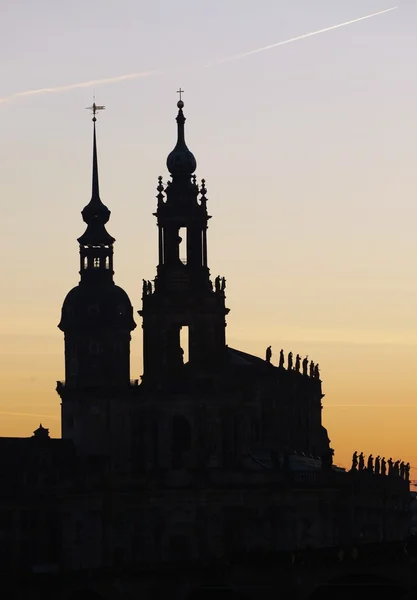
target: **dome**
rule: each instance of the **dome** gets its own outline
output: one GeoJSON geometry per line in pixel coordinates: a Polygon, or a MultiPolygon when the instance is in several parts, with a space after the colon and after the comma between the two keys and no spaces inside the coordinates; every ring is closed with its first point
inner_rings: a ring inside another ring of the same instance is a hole
{"type": "Polygon", "coordinates": [[[167,160],[167,167],[170,173],[173,174],[181,173],[188,174],[192,174],[196,170],[197,166],[196,160],[193,154],[188,148],[185,143],[181,145],[178,143],[172,152],[168,155],[167,160]]]}
{"type": "Polygon", "coordinates": [[[177,174],[187,174],[191,175],[196,170],[197,166],[196,160],[192,152],[188,148],[185,142],[184,128],[185,122],[185,118],[183,112],[184,103],[181,100],[177,105],[179,109],[178,114],[176,118],[178,131],[178,137],[176,146],[168,156],[167,159],[167,168],[172,175],[177,174]]]}
{"type": "Polygon", "coordinates": [[[88,329],[103,328],[126,329],[131,332],[136,326],[133,317],[133,308],[127,293],[121,288],[115,284],[93,285],[80,284],[72,289],[65,298],[62,309],[61,320],[58,326],[63,332],[75,328],[83,328],[88,329]]]}

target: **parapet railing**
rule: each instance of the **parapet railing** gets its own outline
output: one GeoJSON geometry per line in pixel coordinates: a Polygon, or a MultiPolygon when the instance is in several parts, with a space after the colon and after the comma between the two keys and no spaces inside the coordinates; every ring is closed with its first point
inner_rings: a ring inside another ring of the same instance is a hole
{"type": "Polygon", "coordinates": [[[139,387],[140,383],[141,383],[140,379],[132,379],[134,380],[129,380],[127,384],[113,383],[105,382],[102,384],[87,384],[89,383],[81,384],[75,384],[62,380],[56,382],[58,390],[63,388],[74,389],[99,389],[103,388],[108,389],[117,388],[122,389],[128,387],[139,387]]]}

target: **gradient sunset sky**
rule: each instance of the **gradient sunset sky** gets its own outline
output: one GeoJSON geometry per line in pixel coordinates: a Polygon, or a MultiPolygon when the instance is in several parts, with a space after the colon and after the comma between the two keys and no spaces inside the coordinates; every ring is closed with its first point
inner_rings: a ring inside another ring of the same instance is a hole
{"type": "MultiPolygon", "coordinates": [[[[269,344],[276,364],[280,348],[309,357],[320,364],[325,396],[323,419],[336,452],[335,462],[348,467],[353,450],[417,463],[417,73],[417,1],[400,0],[397,10],[296,42],[223,63],[217,61],[396,6],[388,0],[156,0],[70,0],[6,0],[2,4],[0,26],[1,85],[0,100],[1,303],[0,322],[0,436],[30,436],[40,421],[55,437],[60,435],[60,406],[54,383],[64,375],[63,334],[57,329],[63,297],[78,281],[78,238],[85,229],[79,212],[90,199],[92,129],[88,107],[95,91],[97,103],[107,105],[99,116],[98,137],[101,199],[113,212],[107,229],[115,238],[115,281],[128,292],[136,312],[140,307],[142,278],[153,279],[157,260],[156,191],[158,174],[168,178],[164,160],[175,143],[176,90],[182,85],[184,93],[187,141],[198,162],[197,176],[206,178],[210,211],[209,262],[213,277],[219,274],[227,278],[228,345],[262,356],[269,344]],[[143,74],[116,82],[71,88],[75,84],[132,74],[143,74]],[[71,89],[19,96],[15,93],[65,86],[71,89]]],[[[132,340],[132,379],[142,374],[140,317],[132,340]]]]}

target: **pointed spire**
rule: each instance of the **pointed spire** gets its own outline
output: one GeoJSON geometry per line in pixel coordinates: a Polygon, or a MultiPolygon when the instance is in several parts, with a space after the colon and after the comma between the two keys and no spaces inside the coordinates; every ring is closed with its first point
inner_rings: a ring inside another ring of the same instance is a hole
{"type": "Polygon", "coordinates": [[[77,240],[82,244],[112,244],[115,240],[108,233],[105,228],[105,225],[109,220],[111,212],[101,201],[99,193],[99,184],[98,163],[97,150],[96,127],[96,115],[97,111],[104,110],[105,106],[99,106],[94,102],[92,106],[87,109],[93,111],[93,150],[92,173],[92,193],[90,201],[84,208],[81,213],[84,221],[88,226],[86,232],[77,240]]]}
{"type": "Polygon", "coordinates": [[[186,119],[183,113],[184,102],[182,101],[181,96],[183,92],[181,89],[177,91],[180,94],[180,99],[177,104],[179,110],[176,118],[177,124],[177,142],[173,151],[168,155],[167,162],[167,167],[169,171],[173,176],[178,175],[192,175],[196,169],[197,165],[195,157],[188,148],[185,141],[185,121],[186,119]]]}
{"type": "Polygon", "coordinates": [[[93,154],[92,177],[92,194],[90,202],[82,211],[83,220],[89,225],[95,222],[99,222],[103,224],[107,223],[110,217],[110,211],[102,202],[100,198],[99,191],[98,161],[97,154],[96,125],[97,120],[96,115],[97,111],[104,110],[105,106],[97,106],[95,101],[92,106],[88,109],[93,111],[93,154]]]}
{"type": "Polygon", "coordinates": [[[92,199],[98,199],[100,202],[99,189],[98,166],[97,152],[96,133],[96,119],[94,116],[93,121],[93,158],[92,181],[92,199]]]}

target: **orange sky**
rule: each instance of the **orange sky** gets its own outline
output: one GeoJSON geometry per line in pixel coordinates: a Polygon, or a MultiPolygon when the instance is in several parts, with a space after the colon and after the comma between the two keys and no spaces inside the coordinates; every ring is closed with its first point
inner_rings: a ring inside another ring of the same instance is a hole
{"type": "MultiPolygon", "coordinates": [[[[324,394],[324,419],[339,463],[348,466],[353,450],[399,458],[417,464],[417,259],[417,148],[416,3],[404,1],[394,12],[238,60],[207,68],[206,64],[385,9],[380,0],[314,0],[292,0],[288,2],[237,0],[203,3],[197,12],[193,0],[145,3],[127,0],[96,5],[75,0],[57,9],[53,0],[38,0],[35,8],[21,0],[10,4],[0,23],[2,54],[2,98],[21,91],[62,86],[155,69],[151,76],[111,84],[95,84],[96,101],[107,106],[98,123],[98,138],[101,200],[113,211],[107,230],[115,237],[115,281],[127,291],[136,310],[140,308],[141,280],[154,277],[157,254],[155,217],[157,176],[166,176],[165,160],[175,141],[176,89],[184,87],[187,144],[198,159],[198,178],[206,177],[210,220],[208,255],[212,276],[223,275],[227,278],[228,344],[262,356],[271,343],[275,362],[281,347],[320,363],[324,394]]],[[[63,298],[78,281],[78,238],[84,230],[80,212],[90,198],[91,122],[85,107],[92,103],[93,86],[21,97],[0,103],[0,205],[2,214],[0,321],[0,435],[30,435],[41,422],[59,436],[59,401],[54,382],[63,377],[63,336],[57,328],[63,298]]],[[[132,378],[141,375],[141,326],[134,331],[132,347],[132,378]]]]}

